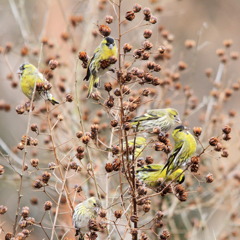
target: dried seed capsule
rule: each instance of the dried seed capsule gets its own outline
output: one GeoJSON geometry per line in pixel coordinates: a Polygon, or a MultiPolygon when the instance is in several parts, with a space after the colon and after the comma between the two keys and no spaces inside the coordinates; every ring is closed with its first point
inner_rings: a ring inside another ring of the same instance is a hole
{"type": "Polygon", "coordinates": [[[116,127],[118,125],[118,121],[116,120],[111,120],[111,123],[110,123],[112,127],[116,127]]]}
{"type": "Polygon", "coordinates": [[[199,137],[200,136],[202,132],[202,128],[200,127],[194,127],[193,130],[194,135],[197,137],[199,137]]]}
{"type": "Polygon", "coordinates": [[[152,35],[152,30],[148,29],[144,30],[143,36],[145,36],[143,37],[147,39],[150,38],[152,35]]]}
{"type": "Polygon", "coordinates": [[[52,206],[52,202],[50,201],[46,201],[44,204],[44,210],[47,211],[51,210],[52,206]]]}
{"type": "Polygon", "coordinates": [[[105,25],[100,25],[99,28],[99,32],[105,37],[109,36],[111,33],[111,28],[109,26],[105,25]]]}
{"type": "Polygon", "coordinates": [[[122,214],[122,210],[116,210],[114,213],[115,217],[117,218],[121,218],[122,214]]]}
{"type": "Polygon", "coordinates": [[[136,12],[140,12],[142,8],[141,5],[137,4],[136,3],[133,7],[133,12],[138,13],[136,12]]]}
{"type": "Polygon", "coordinates": [[[127,11],[125,17],[128,21],[132,21],[135,17],[135,15],[133,11],[127,11]]]}
{"type": "Polygon", "coordinates": [[[106,172],[112,172],[113,171],[113,167],[112,163],[106,163],[105,168],[106,172]]]}
{"type": "Polygon", "coordinates": [[[209,144],[212,146],[216,146],[219,141],[218,138],[214,137],[212,137],[211,139],[210,137],[209,144]]]}
{"type": "Polygon", "coordinates": [[[228,134],[232,133],[231,132],[231,127],[227,125],[222,129],[223,133],[228,134]]]}
{"type": "Polygon", "coordinates": [[[126,43],[123,45],[123,49],[124,53],[130,52],[132,50],[132,46],[130,44],[126,43]]]}
{"type": "Polygon", "coordinates": [[[31,159],[30,162],[33,167],[37,167],[39,163],[39,159],[31,159]]]}
{"type": "Polygon", "coordinates": [[[106,23],[111,24],[113,21],[113,17],[108,15],[108,16],[105,17],[105,19],[106,23]]]}
{"type": "Polygon", "coordinates": [[[207,173],[206,179],[207,184],[208,183],[212,183],[214,180],[213,174],[209,173],[208,175],[207,173]]]}
{"type": "Polygon", "coordinates": [[[49,61],[49,66],[51,70],[52,70],[56,69],[59,64],[57,60],[56,60],[53,59],[49,61]]]}

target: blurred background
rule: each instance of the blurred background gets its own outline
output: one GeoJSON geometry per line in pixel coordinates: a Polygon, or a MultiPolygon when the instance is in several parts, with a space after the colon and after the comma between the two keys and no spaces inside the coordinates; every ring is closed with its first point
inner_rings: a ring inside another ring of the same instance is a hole
{"type": "MultiPolygon", "coordinates": [[[[125,12],[131,10],[134,3],[138,3],[145,7],[149,7],[158,20],[156,25],[142,26],[142,13],[138,14],[133,22],[124,23],[122,28],[124,32],[138,25],[134,30],[124,35],[121,44],[130,43],[134,49],[139,48],[144,40],[143,32],[147,27],[154,32],[150,40],[156,49],[162,45],[171,47],[171,58],[160,63],[162,67],[161,78],[167,77],[167,72],[177,73],[181,60],[188,66],[182,71],[179,82],[183,88],[188,86],[193,93],[196,106],[190,113],[186,111],[186,100],[182,91],[178,94],[173,90],[168,92],[155,102],[153,107],[171,105],[177,108],[190,127],[199,126],[203,128],[202,142],[206,145],[210,136],[220,136],[222,127],[227,124],[233,127],[232,139],[224,144],[229,154],[227,158],[223,158],[212,150],[206,154],[199,176],[193,176],[188,172],[189,198],[186,203],[180,203],[177,199],[173,199],[167,216],[166,227],[170,228],[174,240],[190,239],[195,240],[206,239],[239,239],[240,234],[239,195],[240,168],[239,163],[240,144],[239,133],[239,76],[240,72],[239,63],[240,37],[238,24],[240,20],[240,0],[154,0],[130,1],[122,0],[122,20],[125,16],[125,12]],[[207,185],[203,179],[206,172],[214,173],[214,184],[207,185]]],[[[86,70],[82,68],[78,56],[78,51],[86,51],[90,57],[102,38],[97,32],[98,24],[105,24],[105,15],[112,15],[115,19],[110,26],[112,30],[111,36],[118,38],[118,26],[112,1],[94,0],[0,0],[0,35],[0,149],[5,156],[11,154],[16,169],[21,169],[22,152],[17,151],[16,147],[27,128],[28,114],[18,115],[15,110],[16,106],[24,103],[27,99],[21,91],[17,71],[20,65],[25,62],[31,62],[47,75],[53,86],[52,90],[59,101],[63,102],[67,93],[75,95],[76,87],[84,90],[83,78],[86,70]],[[47,68],[50,59],[57,59],[60,64],[51,78],[47,68]]],[[[0,231],[0,239],[4,239],[7,230],[11,232],[15,216],[19,178],[5,158],[0,155],[0,164],[4,166],[5,172],[1,177],[0,185],[1,189],[0,204],[8,207],[8,212],[0,217],[0,226],[5,232],[0,231]]],[[[25,176],[21,206],[30,206],[32,216],[40,221],[39,209],[49,197],[31,187],[32,182],[39,173],[33,169],[25,176]],[[38,205],[31,204],[34,196],[38,198],[38,205]]],[[[80,128],[77,117],[75,104],[65,108],[62,104],[56,111],[56,115],[62,113],[67,120],[67,134],[62,137],[56,136],[60,143],[69,140],[80,128]]],[[[97,114],[98,105],[85,99],[86,91],[80,91],[78,100],[83,113],[89,113],[84,123],[87,130],[94,119],[99,118],[97,114]]],[[[31,154],[27,158],[28,164],[33,155],[41,159],[42,168],[53,161],[51,153],[42,147],[29,150],[31,154]]],[[[29,239],[44,239],[44,234],[40,227],[35,228],[29,239]]],[[[151,105],[147,103],[137,110],[137,114],[142,113],[151,105]]],[[[67,221],[60,219],[59,225],[71,224],[71,218],[68,214],[67,221]]],[[[79,177],[75,172],[75,177],[69,186],[72,190],[79,177]]],[[[41,124],[41,118],[33,117],[32,121],[41,124]]],[[[108,126],[104,133],[107,140],[110,133],[108,126]]],[[[39,136],[39,142],[47,141],[43,136],[39,136]]],[[[143,67],[144,64],[137,62],[134,66],[143,67]]],[[[103,81],[111,80],[108,73],[103,81]]],[[[159,200],[154,199],[156,206],[160,206],[159,200]]],[[[99,180],[105,173],[99,171],[99,180]]],[[[98,152],[93,150],[93,157],[97,156],[98,152]]],[[[120,239],[117,234],[110,239],[120,239]]],[[[36,107],[40,108],[41,103],[36,103],[36,107]]],[[[104,161],[102,154],[98,160],[104,161]]],[[[55,197],[54,193],[50,191],[49,194],[55,197]]],[[[85,191],[89,189],[83,184],[85,191]]],[[[131,59],[130,54],[125,60],[131,59]]],[[[107,121],[107,116],[101,123],[107,121]]]]}

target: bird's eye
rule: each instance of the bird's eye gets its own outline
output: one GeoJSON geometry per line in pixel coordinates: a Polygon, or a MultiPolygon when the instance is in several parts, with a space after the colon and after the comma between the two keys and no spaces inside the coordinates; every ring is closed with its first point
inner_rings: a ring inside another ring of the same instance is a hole
{"type": "Polygon", "coordinates": [[[93,204],[96,208],[96,203],[94,203],[93,204]]]}

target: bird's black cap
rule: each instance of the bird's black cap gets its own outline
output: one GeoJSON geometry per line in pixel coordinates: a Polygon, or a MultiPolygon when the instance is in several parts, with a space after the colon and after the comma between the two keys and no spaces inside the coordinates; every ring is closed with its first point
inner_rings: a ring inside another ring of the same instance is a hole
{"type": "Polygon", "coordinates": [[[110,37],[106,37],[105,40],[106,38],[107,43],[112,44],[114,43],[114,39],[110,37]]]}
{"type": "Polygon", "coordinates": [[[182,125],[178,126],[174,129],[176,130],[177,129],[181,130],[181,131],[186,129],[186,127],[182,125]]]}

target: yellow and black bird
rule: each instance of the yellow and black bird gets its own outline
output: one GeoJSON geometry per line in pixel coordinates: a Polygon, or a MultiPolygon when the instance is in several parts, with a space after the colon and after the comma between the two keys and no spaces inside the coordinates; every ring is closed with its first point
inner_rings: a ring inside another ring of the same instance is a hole
{"type": "Polygon", "coordinates": [[[171,181],[175,181],[179,183],[183,183],[185,178],[185,176],[182,169],[180,169],[180,168],[176,170],[169,175],[167,175],[167,172],[165,168],[164,170],[164,164],[150,164],[137,169],[136,173],[137,178],[142,182],[148,187],[151,188],[155,188],[160,186],[161,182],[167,181],[167,182],[171,181]]]}
{"type": "Polygon", "coordinates": [[[173,130],[172,135],[173,138],[175,143],[173,151],[169,157],[163,169],[167,171],[167,175],[171,175],[174,171],[181,167],[187,162],[188,158],[192,156],[196,151],[197,147],[197,144],[195,139],[193,135],[188,131],[186,127],[181,125],[177,127],[173,130]]]}
{"type": "Polygon", "coordinates": [[[167,108],[163,109],[154,109],[146,110],[148,111],[144,114],[140,116],[133,118],[130,122],[133,127],[138,127],[136,128],[140,131],[146,131],[153,130],[153,128],[159,128],[162,132],[166,132],[176,124],[181,122],[178,111],[176,109],[170,108],[167,108]]]}
{"type": "Polygon", "coordinates": [[[55,99],[49,91],[48,89],[44,88],[44,86],[50,86],[50,84],[45,78],[42,73],[39,72],[37,68],[33,65],[29,63],[24,63],[19,67],[18,74],[20,74],[20,85],[23,93],[24,93],[31,101],[34,89],[35,86],[35,91],[34,100],[38,100],[42,98],[42,99],[50,101],[53,105],[58,104],[59,102],[55,100],[55,99]],[[37,86],[42,85],[41,89],[37,86]]]}
{"type": "Polygon", "coordinates": [[[108,67],[104,68],[102,66],[102,61],[107,60],[112,57],[116,57],[117,55],[117,47],[113,38],[109,37],[107,37],[102,40],[100,44],[96,49],[93,56],[88,64],[87,73],[83,80],[89,81],[88,93],[87,98],[89,98],[92,92],[94,87],[96,88],[100,86],[100,82],[99,77],[105,73],[108,69],[108,67]]]}

